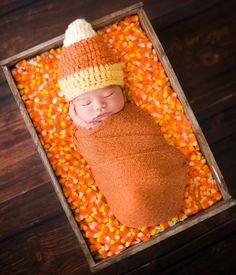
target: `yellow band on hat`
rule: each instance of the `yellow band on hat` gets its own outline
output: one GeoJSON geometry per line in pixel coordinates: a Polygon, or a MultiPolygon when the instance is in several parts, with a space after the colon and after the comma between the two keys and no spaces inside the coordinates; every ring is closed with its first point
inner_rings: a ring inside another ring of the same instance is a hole
{"type": "Polygon", "coordinates": [[[58,80],[60,86],[64,93],[66,100],[70,101],[82,94],[86,92],[104,87],[111,85],[118,85],[123,87],[123,73],[120,62],[115,64],[109,64],[92,67],[87,68],[74,73],[68,76],[58,80]]]}

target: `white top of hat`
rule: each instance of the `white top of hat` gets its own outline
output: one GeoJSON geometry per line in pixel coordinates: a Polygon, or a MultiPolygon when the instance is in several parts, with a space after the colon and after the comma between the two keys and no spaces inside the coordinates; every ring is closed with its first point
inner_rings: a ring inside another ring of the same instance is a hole
{"type": "Polygon", "coordinates": [[[76,42],[78,42],[84,39],[86,39],[94,36],[98,34],[93,30],[93,29],[90,23],[89,23],[84,19],[76,19],[76,20],[69,24],[69,25],[65,33],[64,46],[67,47],[76,42]]]}

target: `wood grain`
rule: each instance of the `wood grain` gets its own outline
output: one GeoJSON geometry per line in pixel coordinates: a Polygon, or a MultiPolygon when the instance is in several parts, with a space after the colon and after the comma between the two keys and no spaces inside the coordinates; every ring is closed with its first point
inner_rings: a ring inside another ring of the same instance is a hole
{"type": "Polygon", "coordinates": [[[60,215],[45,222],[37,226],[23,232],[1,243],[0,250],[0,258],[1,274],[90,274],[86,262],[67,220],[64,215],[60,215]]]}
{"type": "Polygon", "coordinates": [[[29,191],[31,189],[48,181],[49,178],[41,161],[36,150],[36,148],[22,118],[14,98],[9,94],[10,90],[5,81],[5,83],[1,85],[0,100],[0,152],[1,150],[0,159],[0,203],[18,196],[22,193],[29,191]],[[26,168],[31,166],[31,169],[26,168]]]}
{"type": "MultiPolygon", "coordinates": [[[[133,247],[121,254],[97,263],[95,263],[81,234],[73,218],[62,193],[58,182],[53,172],[38,138],[35,130],[30,119],[19,94],[9,69],[11,65],[15,64],[18,60],[30,57],[38,52],[40,53],[55,46],[55,43],[60,43],[62,39],[61,36],[55,38],[28,50],[20,54],[1,62],[7,80],[29,131],[33,139],[42,160],[51,178],[53,186],[72,227],[84,251],[90,266],[94,270],[100,270],[124,259],[147,248],[152,245],[156,245],[160,241],[168,238],[173,235],[185,230],[190,226],[192,226],[209,217],[227,209],[228,207],[232,207],[233,203],[224,206],[224,201],[221,205],[217,203],[216,207],[207,210],[207,216],[204,216],[204,213],[199,213],[195,219],[189,220],[185,223],[181,224],[177,229],[171,228],[167,231],[162,233],[161,236],[154,239],[146,243],[142,243],[133,247]]],[[[97,28],[105,26],[132,14],[138,14],[140,21],[142,27],[152,43],[158,55],[160,60],[164,67],[172,86],[180,100],[187,116],[191,122],[193,129],[197,136],[201,149],[205,156],[214,175],[219,187],[225,201],[229,200],[230,197],[228,193],[227,187],[207,143],[201,130],[187,101],[183,91],[163,49],[152,27],[146,14],[139,3],[137,4],[111,14],[93,22],[94,27],[97,28]]]]}
{"type": "MultiPolygon", "coordinates": [[[[232,195],[236,197],[235,182],[236,178],[235,167],[235,125],[233,116],[236,103],[235,94],[236,89],[235,50],[235,28],[236,24],[235,11],[236,5],[235,1],[209,0],[204,1],[174,0],[159,1],[145,0],[143,5],[168,56],[194,112],[202,127],[226,181],[232,195]]],[[[32,198],[34,189],[40,191],[47,182],[48,177],[40,160],[10,91],[3,77],[4,73],[0,72],[0,148],[1,152],[0,173],[0,192],[2,204],[6,205],[10,215],[10,209],[17,202],[21,209],[29,209],[19,223],[23,231],[19,232],[13,222],[8,222],[5,231],[15,233],[4,242],[0,243],[1,254],[0,258],[1,274],[90,274],[85,260],[65,217],[41,216],[40,223],[36,223],[29,227],[30,221],[34,221],[33,214],[29,213],[33,204],[32,200],[27,201],[28,195],[32,198]],[[48,235],[53,241],[47,241],[49,247],[42,250],[50,252],[38,252],[44,245],[37,239],[48,235]],[[21,197],[25,198],[24,203],[19,201],[21,197]],[[27,168],[32,162],[32,169],[27,168]],[[64,252],[63,247],[71,252],[64,252]],[[59,242],[54,241],[54,236],[59,242]]],[[[78,17],[83,16],[89,20],[93,20],[137,2],[138,1],[79,1],[71,0],[60,2],[55,0],[47,1],[1,1],[0,6],[1,17],[0,22],[1,37],[0,60],[4,59],[63,33],[68,23],[78,17]]],[[[147,252],[141,255],[143,259],[134,259],[129,262],[124,261],[120,267],[120,273],[131,268],[136,268],[151,255],[158,257],[158,251],[162,250],[162,256],[166,255],[163,261],[169,261],[167,256],[179,258],[179,264],[170,261],[168,266],[163,266],[163,274],[177,273],[179,268],[181,274],[194,274],[194,270],[204,273],[205,268],[213,274],[218,271],[212,267],[215,258],[218,266],[227,264],[227,271],[235,270],[235,261],[231,260],[235,236],[231,230],[235,230],[234,215],[227,213],[220,218],[221,224],[212,222],[219,235],[215,239],[205,227],[205,239],[213,242],[208,247],[197,252],[193,249],[200,244],[191,242],[181,259],[181,250],[176,249],[182,240],[171,242],[159,247],[160,250],[147,252]],[[176,255],[170,252],[176,250],[176,255]],[[217,249],[223,250],[221,254],[217,249]],[[192,254],[191,258],[188,253],[192,254]]],[[[151,267],[152,272],[156,273],[159,261],[151,267]]],[[[51,196],[51,205],[57,202],[57,197],[51,196]]],[[[189,237],[195,238],[194,232],[189,231],[189,237]]],[[[118,274],[115,268],[111,274],[118,274]]],[[[202,231],[197,226],[196,230],[202,231]]]]}
{"type": "Polygon", "coordinates": [[[236,1],[228,1],[226,6],[221,0],[217,5],[210,7],[202,12],[191,17],[186,18],[170,28],[162,30],[158,30],[158,25],[154,22],[158,36],[185,92],[187,98],[196,116],[201,121],[208,117],[212,116],[229,108],[235,106],[236,102],[236,53],[234,49],[236,41],[235,33],[236,29],[236,15],[231,11],[236,9],[236,1]]]}
{"type": "Polygon", "coordinates": [[[177,249],[178,255],[175,250],[168,255],[168,256],[152,260],[144,265],[125,274],[130,275],[153,274],[157,272],[162,275],[173,274],[194,274],[233,274],[236,270],[234,264],[236,257],[234,251],[236,243],[236,231],[232,229],[236,227],[236,219],[223,227],[218,227],[217,230],[213,229],[211,233],[211,239],[209,236],[205,235],[198,239],[195,239],[190,243],[177,249]],[[229,253],[231,253],[231,257],[225,256],[229,253]],[[191,250],[195,246],[195,251],[191,250]],[[187,254],[189,258],[185,258],[187,254]],[[229,230],[225,231],[226,227],[229,230]],[[223,235],[225,239],[222,239],[223,235]],[[222,259],[226,259],[223,262],[222,259]]]}
{"type": "Polygon", "coordinates": [[[15,234],[25,230],[42,222],[60,214],[64,214],[63,210],[60,204],[52,187],[50,182],[40,185],[33,189],[23,194],[18,195],[14,200],[9,200],[1,204],[0,213],[0,240],[3,240],[15,234]]]}
{"type": "Polygon", "coordinates": [[[190,256],[189,259],[184,259],[186,260],[181,261],[169,269],[165,269],[158,273],[162,275],[173,274],[191,274],[208,274],[234,274],[236,270],[235,266],[236,256],[235,252],[236,242],[236,233],[234,230],[231,235],[226,235],[225,238],[220,240],[213,245],[211,245],[203,250],[202,249],[195,254],[190,256]]]}
{"type": "Polygon", "coordinates": [[[235,133],[236,117],[236,109],[234,105],[233,107],[229,108],[222,113],[219,113],[213,117],[206,119],[200,123],[201,127],[205,133],[206,137],[210,144],[213,144],[228,137],[229,136],[233,135],[235,133]]]}
{"type": "Polygon", "coordinates": [[[236,179],[235,166],[236,148],[235,143],[236,137],[236,133],[232,134],[234,135],[229,136],[221,141],[217,143],[212,145],[212,150],[215,156],[216,160],[218,164],[221,168],[221,171],[227,183],[229,190],[229,191],[232,196],[232,197],[236,198],[236,179]]]}
{"type": "Polygon", "coordinates": [[[220,213],[219,215],[208,219],[207,223],[202,222],[193,227],[188,229],[184,232],[173,236],[166,241],[158,244],[160,245],[150,247],[136,256],[135,259],[129,258],[119,264],[115,264],[107,270],[114,271],[116,270],[122,273],[133,272],[130,274],[136,274],[136,269],[140,268],[141,263],[144,263],[140,270],[145,269],[146,274],[150,274],[155,270],[159,275],[159,271],[172,265],[175,264],[202,249],[219,240],[224,236],[226,237],[235,231],[236,221],[236,207],[227,210],[225,213],[220,213]],[[150,262],[150,256],[152,260],[150,262]]]}

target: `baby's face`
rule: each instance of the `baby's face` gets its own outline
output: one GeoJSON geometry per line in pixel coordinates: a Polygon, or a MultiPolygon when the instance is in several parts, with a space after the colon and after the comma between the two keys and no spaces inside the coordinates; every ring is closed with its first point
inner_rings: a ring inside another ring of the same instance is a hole
{"type": "Polygon", "coordinates": [[[87,123],[96,123],[101,121],[105,119],[111,115],[116,113],[122,110],[125,102],[122,90],[119,86],[107,86],[107,87],[87,92],[73,100],[73,104],[74,106],[75,112],[79,119],[87,123]]]}

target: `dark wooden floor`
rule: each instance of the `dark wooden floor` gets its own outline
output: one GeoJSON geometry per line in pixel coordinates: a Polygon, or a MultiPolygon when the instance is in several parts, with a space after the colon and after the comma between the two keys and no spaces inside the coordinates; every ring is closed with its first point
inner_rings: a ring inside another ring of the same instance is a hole
{"type": "MultiPolygon", "coordinates": [[[[143,4],[169,58],[224,176],[232,196],[236,199],[236,145],[236,11],[236,1],[198,0],[146,0],[143,4]]],[[[0,274],[90,274],[86,261],[53,190],[48,176],[39,157],[1,70],[0,73],[0,221],[0,274]]],[[[84,17],[88,20],[93,20],[137,2],[132,0],[113,1],[109,0],[98,1],[85,0],[50,1],[44,0],[34,1],[0,0],[0,60],[20,52],[63,33],[68,23],[79,17],[84,17]]],[[[189,243],[157,259],[153,256],[153,260],[134,270],[130,270],[128,274],[207,274],[231,274],[236,272],[236,211],[234,208],[230,213],[226,213],[217,226],[202,237],[198,243],[189,243]]],[[[124,272],[129,271],[129,266],[125,266],[124,272]]]]}

